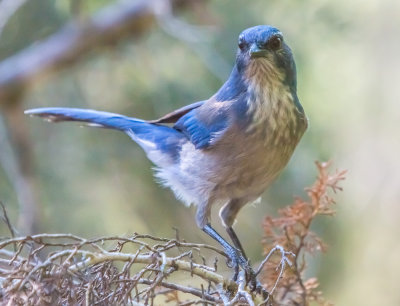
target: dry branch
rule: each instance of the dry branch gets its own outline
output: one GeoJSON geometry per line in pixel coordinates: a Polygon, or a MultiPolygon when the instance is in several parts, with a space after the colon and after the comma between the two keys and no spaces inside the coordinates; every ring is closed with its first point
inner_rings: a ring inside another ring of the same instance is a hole
{"type": "MultiPolygon", "coordinates": [[[[318,291],[319,284],[316,278],[310,278],[308,279],[304,276],[307,265],[306,264],[305,254],[314,254],[317,252],[326,251],[327,247],[323,242],[315,233],[311,231],[311,226],[317,217],[322,216],[333,216],[335,213],[333,207],[335,203],[332,193],[343,190],[339,185],[345,178],[346,171],[337,171],[333,173],[329,172],[330,162],[321,163],[317,162],[318,176],[315,183],[310,187],[305,189],[308,197],[306,200],[299,197],[295,198],[294,203],[285,207],[279,211],[279,216],[274,218],[269,216],[264,219],[264,229],[265,235],[264,244],[267,251],[277,244],[281,245],[287,250],[291,251],[294,255],[295,259],[292,270],[287,270],[274,297],[278,305],[308,305],[312,302],[322,305],[332,305],[324,299],[321,291],[318,291]]],[[[281,272],[276,270],[276,264],[283,260],[279,258],[275,259],[267,257],[267,262],[264,267],[264,284],[272,285],[276,278],[282,277],[281,272]]]]}
{"type": "MultiPolygon", "coordinates": [[[[88,301],[91,303],[118,304],[137,303],[146,305],[155,303],[159,305],[163,304],[167,298],[171,300],[170,294],[174,291],[174,301],[189,304],[203,302],[213,304],[235,305],[242,302],[252,306],[255,302],[262,303],[263,297],[250,290],[247,286],[243,272],[239,275],[239,281],[235,282],[217,271],[215,260],[207,264],[203,259],[220,257],[226,260],[226,255],[212,246],[189,243],[175,239],[168,239],[136,234],[132,237],[103,237],[89,240],[70,234],[41,234],[37,235],[7,239],[0,243],[0,265],[1,301],[13,304],[35,305],[40,304],[83,304],[88,301]],[[178,274],[183,274],[186,284],[166,281],[167,277],[174,280],[178,274]],[[39,252],[44,259],[39,259],[39,252]]],[[[282,261],[287,261],[286,255],[282,253],[282,261]]]]}

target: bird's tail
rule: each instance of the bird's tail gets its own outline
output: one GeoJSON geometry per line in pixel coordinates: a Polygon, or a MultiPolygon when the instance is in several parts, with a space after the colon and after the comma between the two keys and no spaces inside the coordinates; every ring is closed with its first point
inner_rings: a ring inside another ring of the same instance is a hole
{"type": "Polygon", "coordinates": [[[134,118],[132,118],[113,113],[98,111],[88,109],[68,108],[36,108],[36,109],[25,110],[25,114],[32,116],[37,116],[43,118],[48,121],[53,122],[72,121],[83,122],[90,126],[108,128],[126,131],[139,123],[143,123],[145,121],[134,118]]]}
{"type": "Polygon", "coordinates": [[[25,111],[25,114],[33,116],[41,117],[51,122],[73,121],[82,122],[89,126],[101,127],[119,130],[124,132],[128,135],[143,148],[147,155],[156,165],[161,166],[174,162],[180,149],[180,145],[185,141],[185,136],[174,129],[169,127],[150,123],[139,119],[127,117],[122,115],[111,113],[86,109],[68,108],[38,108],[25,111]]]}

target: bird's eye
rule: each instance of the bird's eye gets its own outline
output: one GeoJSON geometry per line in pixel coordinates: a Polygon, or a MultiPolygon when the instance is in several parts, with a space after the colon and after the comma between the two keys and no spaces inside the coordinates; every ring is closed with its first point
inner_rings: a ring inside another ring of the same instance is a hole
{"type": "Polygon", "coordinates": [[[246,44],[246,43],[243,36],[240,36],[238,42],[238,47],[242,50],[245,48],[246,44]]]}
{"type": "Polygon", "coordinates": [[[278,36],[274,36],[269,40],[267,44],[269,48],[275,51],[276,50],[280,49],[282,45],[282,38],[278,36]]]}

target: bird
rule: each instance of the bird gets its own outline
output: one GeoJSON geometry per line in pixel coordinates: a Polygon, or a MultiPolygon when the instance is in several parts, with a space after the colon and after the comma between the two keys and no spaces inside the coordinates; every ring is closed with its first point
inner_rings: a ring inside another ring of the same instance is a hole
{"type": "Polygon", "coordinates": [[[296,147],[308,127],[308,119],[297,95],[297,84],[296,67],[293,55],[280,30],[270,25],[259,25],[244,30],[239,36],[235,63],[229,77],[216,93],[208,99],[189,104],[155,120],[144,120],[107,112],[86,109],[55,107],[38,108],[25,111],[28,115],[42,117],[52,122],[77,121],[91,126],[115,129],[125,133],[144,150],[149,160],[156,166],[155,177],[165,186],[170,188],[178,199],[188,206],[194,204],[197,208],[195,218],[197,226],[220,244],[228,256],[237,276],[237,272],[240,266],[248,273],[252,273],[245,251],[233,228],[237,214],[244,206],[257,200],[287,165],[296,147]],[[215,205],[221,205],[219,217],[233,245],[221,236],[211,225],[211,208],[215,205]]]}

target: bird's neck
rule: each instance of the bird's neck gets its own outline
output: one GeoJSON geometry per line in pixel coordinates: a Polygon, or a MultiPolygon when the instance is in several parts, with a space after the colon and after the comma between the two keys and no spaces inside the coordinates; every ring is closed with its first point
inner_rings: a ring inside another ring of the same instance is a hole
{"type": "Polygon", "coordinates": [[[245,71],[245,78],[247,85],[247,95],[246,99],[247,107],[247,114],[252,119],[248,130],[261,129],[267,129],[271,131],[278,130],[282,130],[282,128],[289,129],[291,134],[297,131],[304,132],[307,122],[303,109],[298,100],[295,87],[288,85],[285,81],[285,77],[284,73],[275,68],[270,61],[262,59],[255,62],[251,63],[245,71]]]}
{"type": "Polygon", "coordinates": [[[238,70],[237,66],[235,65],[228,79],[224,84],[218,91],[215,96],[216,100],[219,101],[228,101],[237,99],[242,94],[246,93],[247,88],[247,84],[238,70]]]}
{"type": "Polygon", "coordinates": [[[231,101],[236,100],[241,101],[245,101],[246,105],[245,115],[251,123],[249,129],[253,129],[256,127],[265,128],[266,125],[273,129],[278,128],[278,124],[288,124],[290,129],[295,129],[301,125],[301,130],[305,130],[307,124],[307,120],[302,107],[297,97],[295,84],[287,84],[284,73],[274,68],[270,61],[262,60],[248,64],[250,65],[246,69],[239,71],[237,66],[235,65],[229,78],[216,94],[214,98],[218,101],[231,101]]]}

